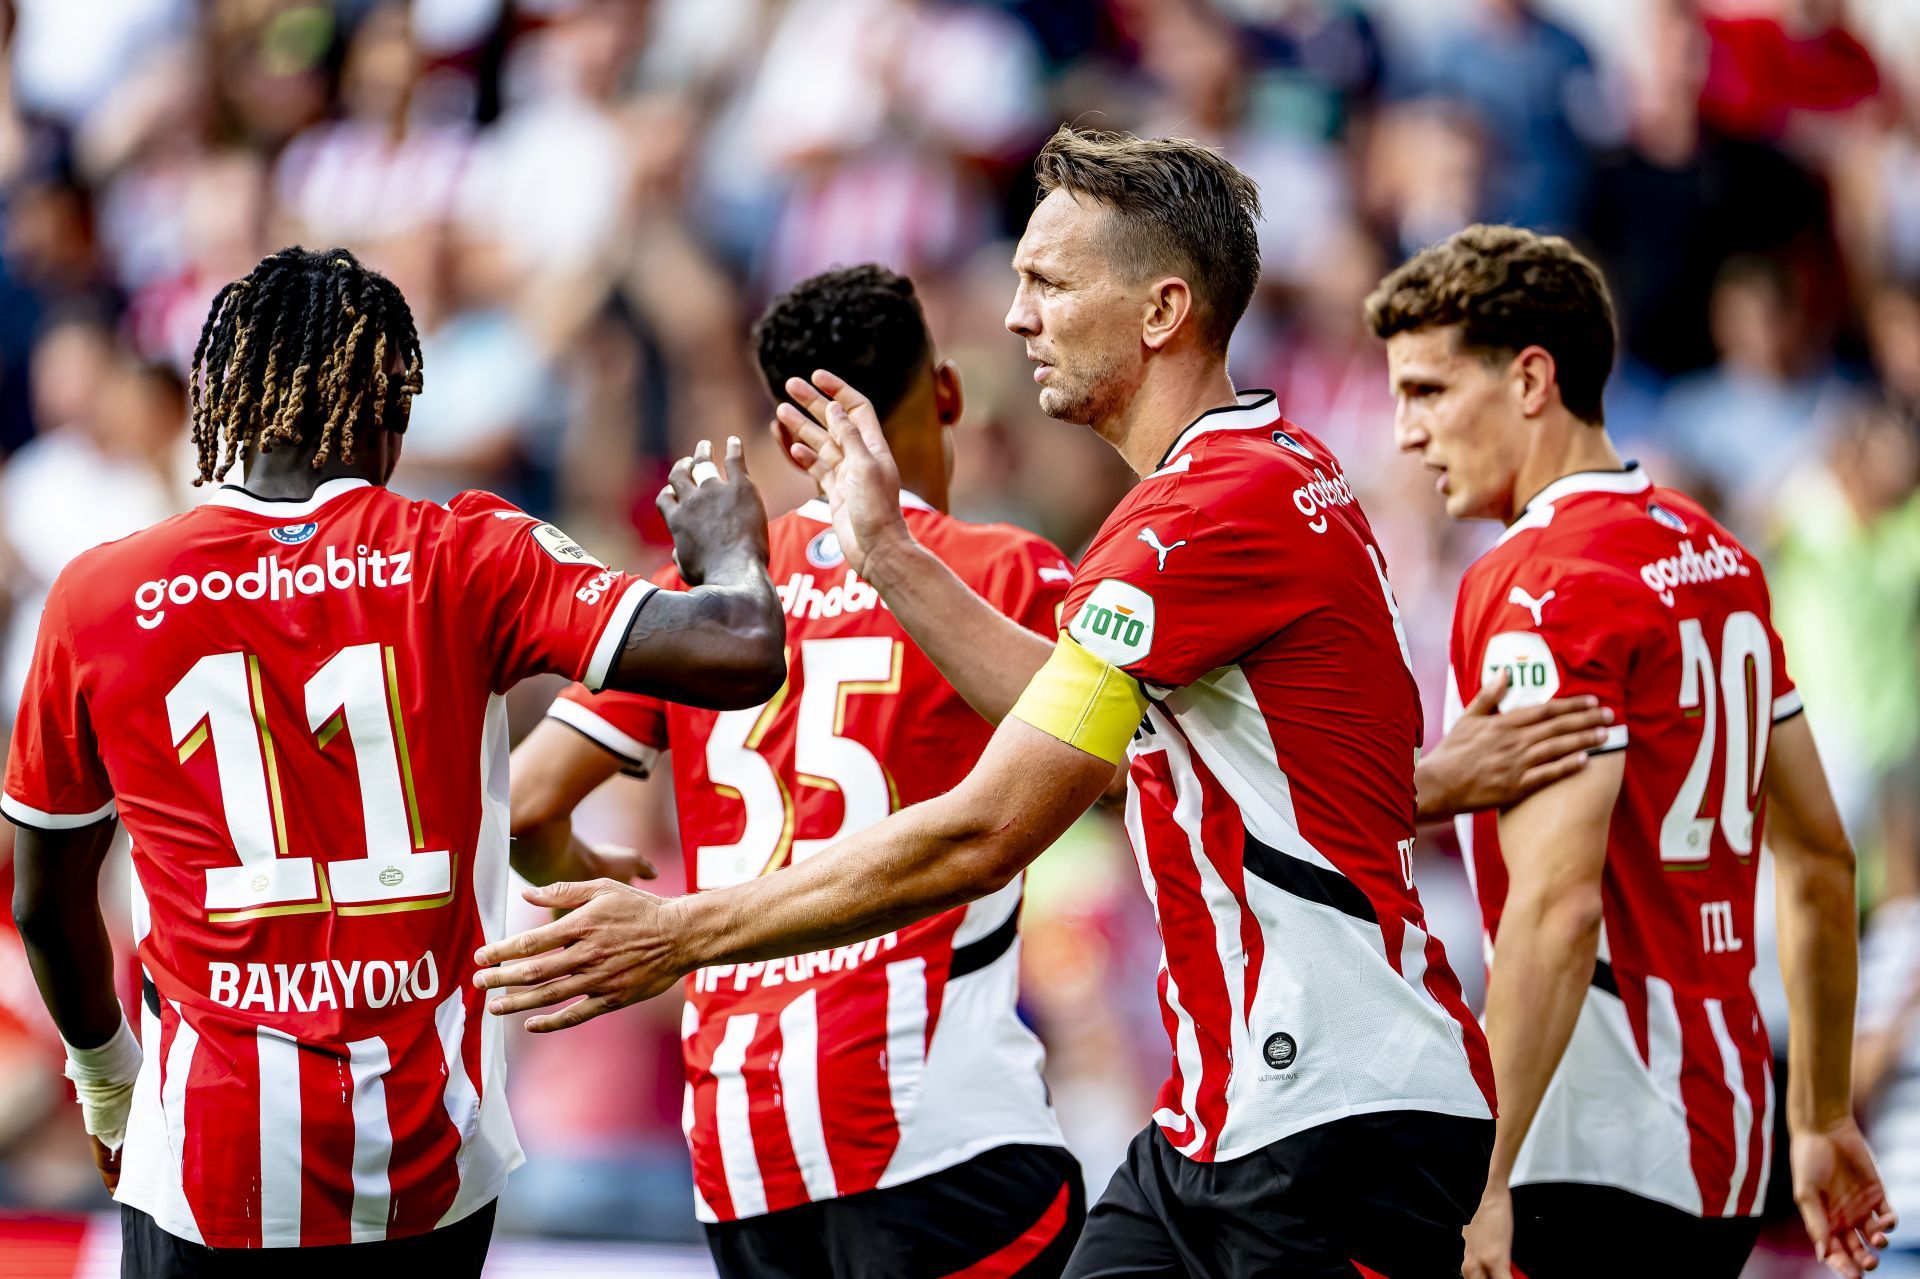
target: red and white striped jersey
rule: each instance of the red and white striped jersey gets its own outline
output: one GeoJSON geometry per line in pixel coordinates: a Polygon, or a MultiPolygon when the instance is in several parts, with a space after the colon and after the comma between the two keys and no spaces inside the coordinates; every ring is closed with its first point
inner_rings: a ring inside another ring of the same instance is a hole
{"type": "MultiPolygon", "coordinates": [[[[1513,1184],[1554,1181],[1606,1184],[1708,1217],[1756,1214],[1765,1200],[1774,1102],[1767,1035],[1751,988],[1756,864],[1762,833],[1761,790],[1771,726],[1801,710],[1771,623],[1768,591],[1758,562],[1691,498],[1661,487],[1635,467],[1565,476],[1540,493],[1463,579],[1452,636],[1449,714],[1503,668],[1512,681],[1502,708],[1589,693],[1615,713],[1606,749],[1625,749],[1624,776],[1607,837],[1599,963],[1572,1037],[1515,1165],[1513,1184]]],[[[1484,915],[1490,958],[1508,882],[1494,813],[1456,821],[1484,915]]]]}
{"type": "Polygon", "coordinates": [[[1074,640],[1143,683],[1151,702],[1131,747],[1127,824],[1164,944],[1159,997],[1175,1061],[1153,1116],[1174,1147],[1199,1162],[1237,1158],[1301,1130],[1351,1115],[1399,1109],[1488,1118],[1492,1096],[1488,1051],[1412,884],[1415,752],[1421,739],[1421,712],[1381,554],[1334,456],[1282,418],[1271,392],[1252,392],[1196,421],[1111,515],[1080,566],[1066,604],[1074,640]]]}
{"type": "MultiPolygon", "coordinates": [[[[1041,1078],[1042,1048],[1016,1013],[1021,878],[999,892],[865,943],[783,960],[706,968],[688,977],[682,1034],[688,1082],[684,1115],[702,1221],[736,1220],[924,1177],[1008,1143],[1063,1145],[1041,1078]]],[[[722,888],[807,858],[906,805],[945,793],[966,777],[993,730],[943,678],[869,586],[846,565],[823,502],[816,500],[771,522],[771,571],[788,618],[789,681],[765,706],[720,714],[625,694],[567,689],[548,712],[618,755],[643,776],[669,750],[683,852],[694,891],[722,888]]],[[[1018,528],[964,524],[903,493],[906,519],[915,537],[996,608],[1035,631],[1055,635],[1071,568],[1057,548],[1018,528]]],[[[679,584],[669,568],[656,581],[679,584]]]]}
{"type": "Polygon", "coordinates": [[[355,480],[331,480],[304,502],[261,500],[228,485],[197,509],[77,557],[52,587],[13,738],[1,806],[13,821],[52,830],[86,825],[117,813],[131,836],[135,873],[134,927],[144,979],[143,1049],[117,1195],[177,1236],[219,1247],[323,1246],[412,1235],[455,1221],[496,1197],[521,1155],[503,1097],[503,1031],[470,984],[474,949],[501,934],[507,891],[507,723],[501,694],[526,675],[549,671],[599,684],[651,584],[602,567],[562,533],[486,494],[464,493],[442,508],[355,480]]]}

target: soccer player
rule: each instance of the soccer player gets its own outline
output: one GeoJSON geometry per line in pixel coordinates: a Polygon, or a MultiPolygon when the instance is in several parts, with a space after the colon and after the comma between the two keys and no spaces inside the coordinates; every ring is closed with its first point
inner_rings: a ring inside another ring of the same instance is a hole
{"type": "MultiPolygon", "coordinates": [[[[504,1102],[502,1035],[466,982],[474,945],[502,934],[508,837],[505,690],[538,671],[725,708],[762,702],[782,680],[783,617],[766,571],[765,515],[732,441],[722,474],[706,454],[679,462],[660,498],[690,591],[667,591],[602,565],[560,531],[484,493],[463,493],[444,508],[387,490],[422,373],[414,322],[398,289],[339,249],[271,255],[216,296],[191,369],[192,427],[203,481],[244,463],[246,486],[222,485],[202,507],[77,557],[52,586],[13,737],[0,807],[17,825],[15,918],[60,1035],[104,1179],[122,1204],[123,1274],[136,1277],[329,1274],[368,1263],[375,1273],[479,1274],[501,1186],[521,1156],[504,1102]],[[143,996],[137,1042],[115,995],[96,879],[118,819],[134,845],[134,914],[143,996]]],[[[601,868],[564,861],[529,872],[579,875],[601,868]]]]}
{"type": "Polygon", "coordinates": [[[1449,516],[1502,520],[1507,531],[1463,578],[1452,636],[1453,700],[1501,678],[1508,707],[1571,692],[1592,694],[1616,714],[1609,742],[1587,767],[1507,810],[1460,821],[1492,949],[1486,1020],[1502,1107],[1490,1179],[1467,1240],[1470,1279],[1507,1279],[1509,1260],[1533,1279],[1648,1272],[1736,1276],[1753,1244],[1766,1191],[1774,1106],[1767,1037],[1751,990],[1756,862],[1764,836],[1777,861],[1781,962],[1790,1004],[1788,1115],[1795,1197],[1821,1258],[1843,1276],[1869,1269],[1892,1221],[1874,1164],[1851,1114],[1849,1071],[1857,959],[1853,859],[1784,660],[1759,562],[1698,504],[1620,459],[1603,426],[1602,393],[1615,350],[1611,302],[1599,270],[1561,238],[1480,225],[1423,252],[1388,276],[1366,304],[1370,325],[1387,343],[1399,445],[1435,470],[1449,516]]]}
{"type": "MultiPolygon", "coordinates": [[[[1391,1276],[1454,1274],[1492,1144],[1491,1073],[1484,1042],[1423,914],[1410,872],[1420,711],[1380,553],[1334,457],[1282,417],[1270,392],[1236,394],[1225,369],[1228,340],[1257,283],[1257,190],[1243,174],[1198,144],[1061,129],[1036,164],[1043,194],[1014,256],[1019,285],[1006,324],[1027,343],[1045,412],[1098,431],[1142,477],[1086,553],[1067,596],[1067,628],[1053,647],[971,607],[953,574],[912,537],[842,550],[970,702],[1001,722],[980,761],[953,790],[896,814],[779,873],[669,902],[611,882],[589,888],[570,917],[484,949],[482,985],[535,987],[493,997],[496,1012],[654,994],[685,972],[851,943],[1000,890],[1104,791],[1118,762],[1131,756],[1127,823],[1165,942],[1159,992],[1174,1064],[1149,1123],[1096,1207],[1066,1272],[1070,1275],[1351,1275],[1356,1261],[1391,1276]]],[[[826,376],[836,441],[847,451],[885,447],[872,407],[826,376]]]]}
{"type": "MultiPolygon", "coordinates": [[[[834,1275],[878,1279],[963,1272],[1057,1276],[1079,1232],[1084,1206],[1079,1168],[1065,1150],[1040,1077],[1041,1047],[1016,1014],[1020,875],[996,893],[861,944],[787,959],[706,968],[688,983],[683,1037],[688,1083],[686,1112],[700,1214],[723,1276],[834,1275]]],[[[560,850],[572,844],[570,812],[587,793],[620,769],[646,776],[664,752],[671,763],[683,852],[693,889],[722,889],[810,857],[901,807],[940,795],[962,780],[993,730],[940,675],[841,551],[824,501],[816,499],[771,523],[771,570],[789,618],[788,684],[766,704],[717,714],[623,693],[568,688],[513,756],[512,822],[517,844],[560,850]]],[[[967,525],[944,514],[961,389],[954,365],[937,357],[911,282],[876,265],[816,275],[774,301],[754,332],[760,366],[776,398],[788,378],[827,365],[856,373],[871,395],[900,476],[912,534],[996,610],[1002,625],[1052,636],[1072,570],[1057,548],[1015,527],[967,525]]],[[[656,580],[679,585],[671,567],[656,580]]]]}

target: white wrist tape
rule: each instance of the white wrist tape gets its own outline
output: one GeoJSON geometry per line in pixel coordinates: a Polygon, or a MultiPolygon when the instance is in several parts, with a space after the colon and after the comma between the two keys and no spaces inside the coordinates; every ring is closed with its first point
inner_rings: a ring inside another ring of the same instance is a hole
{"type": "Polygon", "coordinates": [[[115,1151],[123,1142],[135,1084],[143,1059],[139,1044],[124,1016],[117,1032],[103,1045],[85,1050],[66,1044],[67,1058],[64,1073],[74,1084],[87,1132],[115,1151]]]}

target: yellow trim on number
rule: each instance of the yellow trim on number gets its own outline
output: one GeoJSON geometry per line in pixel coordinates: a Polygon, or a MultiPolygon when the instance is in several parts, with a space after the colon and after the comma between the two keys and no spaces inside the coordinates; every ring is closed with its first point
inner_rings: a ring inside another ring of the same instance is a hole
{"type": "Polygon", "coordinates": [[[278,855],[283,857],[289,855],[280,781],[278,777],[276,754],[271,733],[267,724],[258,659],[254,654],[247,654],[251,698],[254,715],[263,750],[263,760],[269,786],[274,830],[278,855]]]}
{"type": "Polygon", "coordinates": [[[410,755],[403,720],[398,685],[394,649],[390,646],[383,646],[391,712],[392,724],[410,822],[413,845],[416,851],[423,849],[425,844],[410,764],[410,755]]]}
{"type": "Polygon", "coordinates": [[[447,893],[438,898],[337,907],[335,914],[342,916],[367,916],[437,908],[450,904],[457,891],[458,883],[458,853],[449,853],[450,888],[447,893]]]}
{"type": "Polygon", "coordinates": [[[204,718],[190,735],[180,744],[178,757],[181,764],[185,764],[209,738],[209,722],[204,718]]]}

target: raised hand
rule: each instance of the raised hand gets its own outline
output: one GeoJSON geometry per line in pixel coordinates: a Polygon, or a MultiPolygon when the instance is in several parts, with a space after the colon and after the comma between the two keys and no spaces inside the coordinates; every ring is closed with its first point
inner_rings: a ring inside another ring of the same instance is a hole
{"type": "Polygon", "coordinates": [[[743,447],[738,437],[728,437],[724,467],[713,462],[711,443],[702,439],[691,457],[682,458],[674,465],[656,503],[675,541],[675,556],[681,576],[692,586],[702,585],[713,573],[730,578],[742,565],[765,565],[770,552],[766,512],[760,495],[747,473],[743,447]]]}
{"type": "Polygon", "coordinates": [[[867,397],[833,373],[817,369],[810,381],[791,377],[784,388],[796,404],[781,404],[775,412],[795,442],[790,448],[795,459],[807,468],[827,499],[842,551],[854,573],[873,582],[869,560],[891,547],[912,540],[901,511],[899,474],[877,416],[867,397]]]}
{"type": "Polygon", "coordinates": [[[558,1011],[527,1019],[526,1029],[538,1033],[565,1029],[664,992],[686,971],[677,961],[679,915],[674,902],[623,883],[602,879],[586,882],[561,882],[523,892],[530,903],[568,911],[556,921],[492,943],[475,953],[480,969],[472,979],[477,988],[500,991],[488,1000],[488,1011],[498,1016],[567,1004],[558,1011]]]}
{"type": "Polygon", "coordinates": [[[1794,1198],[1815,1248],[1815,1255],[1842,1279],[1858,1279],[1878,1265],[1877,1250],[1885,1247],[1896,1220],[1866,1141],[1851,1117],[1820,1131],[1797,1131],[1792,1134],[1790,1151],[1794,1198]]]}

